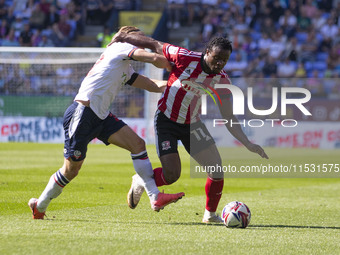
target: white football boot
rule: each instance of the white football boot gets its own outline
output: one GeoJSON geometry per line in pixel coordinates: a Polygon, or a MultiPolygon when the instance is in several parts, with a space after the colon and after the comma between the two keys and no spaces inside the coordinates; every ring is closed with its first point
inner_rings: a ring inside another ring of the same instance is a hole
{"type": "Polygon", "coordinates": [[[217,214],[206,210],[205,211],[202,221],[204,223],[223,223],[223,222],[222,218],[217,214]]]}
{"type": "Polygon", "coordinates": [[[138,204],[145,189],[143,185],[143,182],[141,178],[138,174],[136,174],[132,177],[132,181],[130,189],[127,195],[127,198],[128,206],[132,209],[136,208],[138,204]]]}
{"type": "Polygon", "coordinates": [[[213,216],[209,218],[203,218],[202,222],[205,223],[223,223],[223,221],[221,217],[217,215],[213,216]]]}

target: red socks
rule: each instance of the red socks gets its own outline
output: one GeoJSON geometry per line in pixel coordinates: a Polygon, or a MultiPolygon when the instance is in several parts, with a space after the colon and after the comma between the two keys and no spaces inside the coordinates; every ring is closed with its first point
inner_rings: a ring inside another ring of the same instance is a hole
{"type": "Polygon", "coordinates": [[[152,171],[154,172],[154,176],[155,182],[158,187],[165,185],[169,185],[168,184],[165,180],[164,175],[162,169],[163,168],[156,168],[152,171]]]}
{"type": "Polygon", "coordinates": [[[206,197],[206,207],[204,208],[210,212],[216,212],[217,207],[222,194],[222,192],[224,184],[224,179],[214,180],[208,177],[206,183],[205,187],[206,197]]]}

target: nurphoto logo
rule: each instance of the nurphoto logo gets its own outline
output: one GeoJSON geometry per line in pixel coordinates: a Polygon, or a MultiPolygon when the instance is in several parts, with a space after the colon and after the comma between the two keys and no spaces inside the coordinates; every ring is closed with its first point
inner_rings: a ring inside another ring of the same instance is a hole
{"type": "MultiPolygon", "coordinates": [[[[281,110],[281,116],[287,116],[287,105],[294,105],[306,116],[310,116],[312,115],[303,104],[309,102],[311,98],[311,94],[310,91],[304,88],[290,87],[284,87],[280,89],[281,99],[280,106],[281,110]],[[288,98],[287,94],[295,94],[295,96],[300,95],[299,98],[288,98]],[[304,97],[300,96],[304,95],[304,97]]],[[[295,127],[299,123],[294,119],[255,119],[245,120],[238,122],[232,122],[232,120],[222,119],[213,119],[213,126],[222,125],[229,123],[231,125],[239,125],[253,127],[262,127],[265,122],[271,123],[273,128],[275,122],[279,121],[283,127],[295,127]]],[[[240,88],[231,84],[216,84],[213,93],[220,99],[216,89],[228,89],[231,93],[233,97],[233,115],[245,115],[245,98],[244,94],[240,88]]],[[[277,110],[279,98],[279,92],[277,87],[272,87],[272,106],[268,109],[255,109],[253,101],[253,87],[247,87],[247,105],[248,109],[253,115],[260,116],[266,116],[272,114],[277,110]]],[[[207,115],[207,94],[203,94],[201,98],[202,102],[201,109],[201,115],[207,115]]],[[[208,93],[213,99],[216,105],[217,104],[211,93],[208,93]]],[[[219,100],[221,104],[223,103],[219,100]]]]}

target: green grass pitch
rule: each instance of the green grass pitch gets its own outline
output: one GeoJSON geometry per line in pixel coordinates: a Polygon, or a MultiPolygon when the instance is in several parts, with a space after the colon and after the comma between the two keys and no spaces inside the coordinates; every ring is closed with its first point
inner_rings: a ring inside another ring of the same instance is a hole
{"type": "MultiPolygon", "coordinates": [[[[147,196],[144,194],[140,203],[136,209],[132,210],[126,204],[126,194],[130,186],[131,177],[134,173],[129,153],[114,146],[90,145],[87,158],[77,178],[72,181],[58,198],[51,202],[47,212],[48,220],[41,221],[32,219],[27,203],[31,197],[38,197],[45,187],[50,176],[63,164],[62,144],[35,144],[1,143],[0,151],[0,254],[339,254],[340,248],[340,178],[325,179],[253,178],[226,179],[222,198],[218,209],[219,213],[227,202],[237,200],[245,202],[251,209],[252,219],[248,229],[229,229],[221,225],[206,225],[201,223],[204,210],[205,196],[204,192],[205,178],[190,178],[190,159],[181,147],[182,175],[179,181],[172,185],[164,187],[165,192],[185,192],[186,196],[178,202],[170,205],[158,213],[152,211],[147,196]]],[[[293,149],[274,149],[266,148],[267,153],[270,157],[269,162],[285,158],[291,162],[298,161],[307,163],[320,159],[327,161],[340,163],[339,150],[328,151],[293,149]],[[300,155],[309,155],[304,158],[300,155]]],[[[230,148],[230,160],[237,159],[234,163],[242,162],[242,157],[251,153],[242,148],[230,148]]],[[[148,146],[148,152],[154,167],[160,166],[154,146],[148,146]]]]}

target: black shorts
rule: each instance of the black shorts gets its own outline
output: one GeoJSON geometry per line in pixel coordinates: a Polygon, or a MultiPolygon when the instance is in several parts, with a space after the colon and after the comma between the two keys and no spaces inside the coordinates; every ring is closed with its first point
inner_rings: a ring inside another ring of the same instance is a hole
{"type": "Polygon", "coordinates": [[[205,126],[200,120],[192,124],[180,124],[173,121],[166,117],[163,112],[157,111],[155,118],[155,127],[156,145],[158,156],[160,156],[172,153],[177,153],[178,140],[180,140],[189,154],[193,156],[197,153],[205,149],[209,146],[216,143],[205,126]]]}
{"type": "Polygon", "coordinates": [[[79,161],[83,160],[86,156],[87,149],[87,145],[95,138],[97,138],[107,145],[109,145],[108,139],[111,135],[119,130],[126,125],[123,121],[119,119],[111,113],[103,120],[98,117],[92,110],[91,108],[74,102],[73,104],[69,106],[64,115],[63,125],[65,134],[64,149],[64,158],[70,158],[74,161],[79,161]]]}

